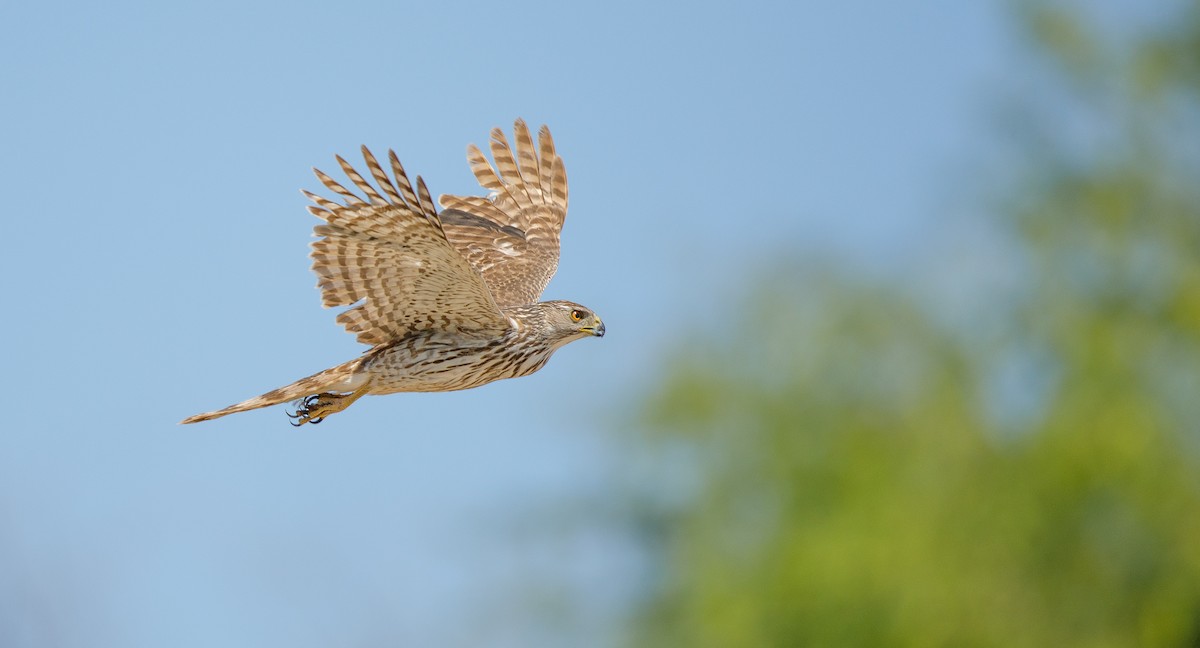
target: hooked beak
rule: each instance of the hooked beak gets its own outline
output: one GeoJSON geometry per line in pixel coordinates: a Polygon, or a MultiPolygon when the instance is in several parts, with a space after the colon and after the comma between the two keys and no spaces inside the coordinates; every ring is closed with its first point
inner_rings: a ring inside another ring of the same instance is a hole
{"type": "Polygon", "coordinates": [[[597,316],[595,319],[595,323],[589,326],[581,328],[581,330],[597,337],[603,337],[605,333],[605,327],[602,321],[597,316]]]}

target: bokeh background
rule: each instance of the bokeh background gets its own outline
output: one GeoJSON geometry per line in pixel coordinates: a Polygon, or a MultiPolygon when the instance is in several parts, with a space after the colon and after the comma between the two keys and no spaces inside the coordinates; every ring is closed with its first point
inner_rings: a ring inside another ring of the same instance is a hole
{"type": "Polygon", "coordinates": [[[3,415],[0,419],[0,646],[1197,646],[1200,631],[1200,2],[935,2],[757,3],[8,3],[0,7],[0,178],[4,191],[3,415]],[[238,401],[352,357],[362,350],[320,308],[305,254],[312,223],[297,188],[317,186],[308,166],[332,167],[333,154],[390,147],[439,194],[477,191],[462,153],[517,117],[551,126],[569,172],[572,198],[559,272],[547,296],[581,301],[604,316],[609,336],[568,346],[538,375],[466,392],[368,398],[322,425],[292,430],[279,407],[181,428],[181,417],[238,401]]]}

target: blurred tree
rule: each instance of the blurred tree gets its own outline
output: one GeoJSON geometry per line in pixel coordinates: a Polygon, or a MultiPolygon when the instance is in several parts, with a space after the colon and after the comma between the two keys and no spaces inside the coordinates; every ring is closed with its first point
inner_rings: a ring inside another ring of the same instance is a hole
{"type": "Polygon", "coordinates": [[[1051,107],[1032,107],[1016,196],[994,215],[1026,272],[1018,300],[998,300],[987,313],[1003,334],[989,337],[941,324],[920,299],[813,268],[780,267],[740,320],[686,345],[671,376],[647,404],[636,442],[655,470],[636,516],[656,565],[629,642],[649,646],[1200,646],[1200,192],[1200,1],[1132,39],[1099,38],[1083,18],[1042,2],[1025,9],[1023,23],[1048,57],[1064,95],[1051,107]],[[1017,398],[995,387],[1015,361],[1017,386],[1032,396],[1017,398]],[[1087,125],[1085,129],[1061,128],[1063,118],[1087,125]]]}

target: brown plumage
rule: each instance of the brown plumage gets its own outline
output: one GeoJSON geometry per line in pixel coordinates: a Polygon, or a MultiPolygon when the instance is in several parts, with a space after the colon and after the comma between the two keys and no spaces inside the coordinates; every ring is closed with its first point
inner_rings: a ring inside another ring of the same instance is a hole
{"type": "Polygon", "coordinates": [[[294,424],[317,423],[367,394],[468,389],[501,379],[529,375],[542,367],[557,348],[577,339],[604,334],[604,325],[593,312],[575,303],[563,301],[536,302],[557,268],[560,233],[568,207],[565,169],[546,126],[541,127],[536,148],[525,122],[515,121],[516,157],[500,129],[491,130],[494,168],[475,145],[468,148],[468,161],[480,184],[492,194],[487,197],[442,195],[439,200],[445,211],[438,213],[423,180],[418,175],[415,189],[394,152],[388,151],[393,180],[366,147],[362,147],[364,162],[379,191],[340,156],[335,159],[365,200],[317,169],[313,170],[322,183],[344,200],[341,204],[304,191],[313,204],[308,211],[325,222],[315,226],[311,257],[325,307],[350,306],[336,320],[371,349],[358,358],[235,405],[182,420],[191,423],[299,399],[294,424]]]}

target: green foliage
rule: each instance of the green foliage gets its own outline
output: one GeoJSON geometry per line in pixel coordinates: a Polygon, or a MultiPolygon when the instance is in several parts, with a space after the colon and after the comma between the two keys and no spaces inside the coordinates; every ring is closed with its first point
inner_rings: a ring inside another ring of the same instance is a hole
{"type": "MultiPolygon", "coordinates": [[[[649,646],[1190,646],[1200,644],[1200,220],[1200,171],[1181,143],[1162,131],[1181,104],[1156,100],[1165,93],[1185,102],[1185,114],[1194,121],[1200,92],[1200,6],[1197,2],[1164,32],[1145,37],[1119,56],[1129,74],[1107,99],[1118,140],[1104,156],[1074,163],[1059,151],[1029,150],[1034,176],[1024,182],[1023,199],[996,216],[1029,267],[1020,303],[996,306],[1003,339],[990,340],[941,325],[913,298],[829,273],[780,268],[792,280],[752,299],[745,317],[703,340],[693,340],[664,387],[646,403],[643,443],[653,457],[685,459],[690,473],[656,475],[657,502],[645,527],[663,570],[647,594],[631,643],[649,646]],[[988,410],[995,376],[1009,361],[1033,357],[1029,388],[1039,393],[1017,416],[988,410]]],[[[1099,45],[1073,16],[1035,15],[1030,23],[1068,71],[1094,65],[1099,45]]]]}

